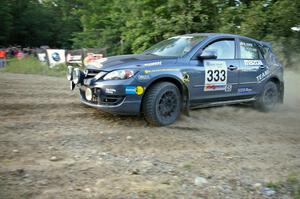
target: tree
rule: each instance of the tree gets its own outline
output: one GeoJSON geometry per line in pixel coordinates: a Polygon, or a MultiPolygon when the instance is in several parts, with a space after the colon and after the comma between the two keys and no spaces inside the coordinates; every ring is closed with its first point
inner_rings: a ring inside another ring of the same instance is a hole
{"type": "Polygon", "coordinates": [[[80,25],[79,16],[74,15],[74,9],[76,9],[76,1],[66,0],[46,0],[42,1],[38,0],[2,0],[3,2],[0,8],[0,15],[2,23],[1,26],[1,31],[0,42],[6,45],[11,44],[17,44],[23,46],[32,46],[49,45],[55,47],[70,47],[72,43],[71,38],[73,33],[81,30],[80,25]]]}
{"type": "Polygon", "coordinates": [[[208,1],[202,0],[92,0],[1,0],[4,2],[0,8],[0,15],[2,22],[0,39],[1,45],[16,44],[27,46],[51,45],[51,47],[78,48],[96,47],[100,48],[107,47],[109,55],[132,53],[140,53],[155,43],[172,36],[198,32],[216,32],[240,34],[261,40],[265,40],[273,42],[274,49],[287,66],[295,65],[294,54],[300,53],[300,32],[291,31],[291,27],[300,26],[300,1],[288,0],[215,0],[208,1]]]}
{"type": "Polygon", "coordinates": [[[11,2],[8,0],[1,0],[0,13],[1,24],[0,29],[0,46],[3,45],[8,45],[9,43],[9,36],[11,29],[13,21],[13,19],[10,12],[11,12],[11,2]]]}

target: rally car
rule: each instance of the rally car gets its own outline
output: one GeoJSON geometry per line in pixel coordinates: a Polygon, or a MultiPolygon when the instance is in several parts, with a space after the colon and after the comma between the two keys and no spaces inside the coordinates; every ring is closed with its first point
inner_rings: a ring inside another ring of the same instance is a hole
{"type": "Polygon", "coordinates": [[[283,102],[284,89],[283,72],[283,67],[278,61],[271,48],[269,43],[238,35],[210,33],[197,33],[172,37],[153,46],[141,54],[116,56],[103,58],[85,66],[84,71],[69,65],[67,75],[72,91],[77,84],[79,88],[82,103],[112,113],[132,115],[139,115],[141,112],[149,123],[159,126],[168,125],[174,123],[182,112],[188,113],[189,109],[202,107],[241,103],[250,103],[263,111],[270,111],[275,108],[277,104],[283,102]]]}

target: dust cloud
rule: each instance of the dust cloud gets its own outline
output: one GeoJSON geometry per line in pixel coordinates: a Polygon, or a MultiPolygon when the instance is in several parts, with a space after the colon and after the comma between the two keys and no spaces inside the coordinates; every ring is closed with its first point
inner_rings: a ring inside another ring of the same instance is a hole
{"type": "Polygon", "coordinates": [[[291,109],[298,108],[299,110],[300,100],[300,72],[298,71],[285,71],[284,77],[285,85],[285,90],[284,103],[283,107],[285,107],[291,109]]]}

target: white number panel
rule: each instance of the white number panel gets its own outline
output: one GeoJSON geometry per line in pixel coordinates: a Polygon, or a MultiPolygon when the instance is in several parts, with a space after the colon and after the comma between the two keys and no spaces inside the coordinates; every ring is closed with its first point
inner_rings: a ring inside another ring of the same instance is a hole
{"type": "Polygon", "coordinates": [[[226,62],[224,61],[204,61],[205,73],[205,82],[204,91],[208,91],[225,90],[227,82],[227,69],[226,62]]]}

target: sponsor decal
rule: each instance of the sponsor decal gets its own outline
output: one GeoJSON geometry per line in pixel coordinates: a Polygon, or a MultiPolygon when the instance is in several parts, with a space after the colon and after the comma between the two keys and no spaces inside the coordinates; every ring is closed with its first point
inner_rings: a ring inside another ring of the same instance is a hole
{"type": "Polygon", "coordinates": [[[184,38],[188,39],[192,39],[194,37],[190,36],[182,35],[184,36],[175,36],[168,39],[168,40],[173,39],[184,38]]]}
{"type": "Polygon", "coordinates": [[[82,62],[82,55],[72,55],[69,53],[68,52],[66,59],[68,63],[81,64],[82,62]]]}
{"type": "Polygon", "coordinates": [[[205,62],[204,60],[205,76],[205,82],[204,91],[208,91],[225,90],[225,89],[227,82],[227,69],[226,62],[224,61],[210,61],[206,60],[205,62]]]}
{"type": "Polygon", "coordinates": [[[249,42],[245,43],[247,42],[240,42],[240,45],[245,47],[252,48],[254,47],[252,43],[247,43],[249,42]]]}
{"type": "Polygon", "coordinates": [[[190,77],[188,73],[184,72],[183,75],[183,81],[186,85],[187,84],[190,82],[190,77]]]}
{"type": "Polygon", "coordinates": [[[145,89],[141,86],[137,86],[136,89],[136,94],[139,95],[143,94],[144,90],[145,89]]]}
{"type": "Polygon", "coordinates": [[[161,61],[157,62],[145,63],[144,66],[157,66],[162,65],[162,62],[161,61]]]}
{"type": "Polygon", "coordinates": [[[125,91],[126,94],[132,94],[136,95],[135,94],[139,95],[143,94],[144,90],[145,89],[141,86],[126,86],[125,91]]]}
{"type": "Polygon", "coordinates": [[[205,85],[204,90],[205,91],[221,91],[225,90],[225,85],[205,85]]]}
{"type": "Polygon", "coordinates": [[[46,57],[46,53],[38,53],[37,55],[40,62],[46,62],[47,61],[46,57]]]}
{"type": "Polygon", "coordinates": [[[238,89],[238,93],[248,93],[253,91],[253,87],[245,86],[240,87],[238,89]]]}
{"type": "Polygon", "coordinates": [[[270,71],[268,70],[265,71],[261,73],[261,74],[256,77],[257,81],[263,81],[266,77],[270,75],[270,71]]]}
{"type": "Polygon", "coordinates": [[[105,91],[106,94],[112,94],[116,93],[116,89],[110,88],[106,88],[105,91]]]}
{"type": "Polygon", "coordinates": [[[55,52],[53,53],[52,54],[52,59],[57,62],[59,62],[61,59],[59,53],[55,52]]]}
{"type": "Polygon", "coordinates": [[[241,66],[241,71],[246,72],[253,72],[258,70],[260,65],[261,67],[263,64],[261,60],[244,60],[244,65],[246,66],[242,67],[241,66]]]}
{"type": "Polygon", "coordinates": [[[247,72],[254,72],[258,70],[259,68],[259,66],[258,66],[252,65],[254,66],[244,66],[240,68],[240,71],[247,72]]]}
{"type": "Polygon", "coordinates": [[[148,75],[138,75],[138,80],[143,81],[151,79],[150,78],[150,76],[148,75]]]}
{"type": "Polygon", "coordinates": [[[136,90],[135,92],[136,88],[135,86],[126,86],[125,91],[126,94],[136,94],[136,90]]]}
{"type": "Polygon", "coordinates": [[[180,71],[180,69],[164,68],[166,69],[161,69],[149,70],[145,70],[144,73],[146,74],[158,72],[169,72],[180,71]]]}
{"type": "Polygon", "coordinates": [[[66,59],[65,54],[65,50],[61,49],[47,49],[46,52],[46,56],[48,60],[47,61],[50,67],[51,68],[58,64],[65,63],[66,59]]]}
{"type": "Polygon", "coordinates": [[[232,84],[227,84],[225,87],[225,92],[231,92],[232,90],[232,84]]]}
{"type": "Polygon", "coordinates": [[[244,64],[247,66],[258,66],[263,65],[262,61],[260,60],[244,60],[244,64]]]}

